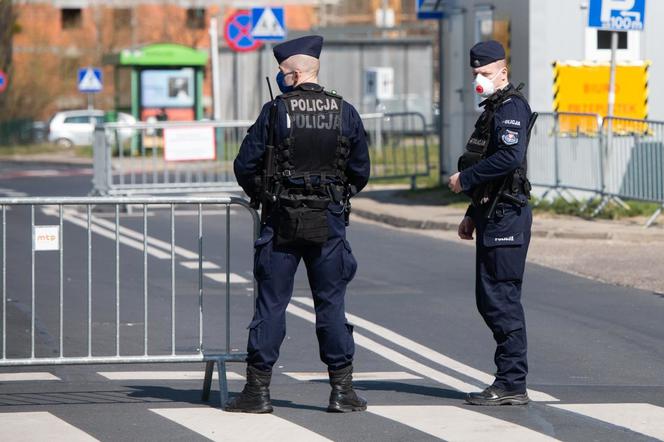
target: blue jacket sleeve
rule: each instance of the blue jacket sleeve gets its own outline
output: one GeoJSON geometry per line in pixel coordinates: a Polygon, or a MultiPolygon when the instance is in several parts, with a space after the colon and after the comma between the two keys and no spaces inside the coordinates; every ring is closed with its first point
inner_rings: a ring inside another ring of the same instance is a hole
{"type": "Polygon", "coordinates": [[[350,145],[350,154],[346,168],[346,174],[353,189],[354,193],[357,193],[365,187],[370,177],[370,161],[368,149],[366,133],[361,119],[358,113],[354,107],[344,101],[344,111],[347,117],[343,119],[348,122],[348,137],[350,145]]]}
{"type": "Polygon", "coordinates": [[[262,170],[262,161],[268,134],[269,116],[271,103],[266,103],[263,107],[259,116],[254,124],[249,128],[247,133],[241,144],[239,152],[234,162],[234,170],[235,176],[239,184],[250,197],[255,195],[257,191],[256,186],[255,177],[259,176],[262,170]]]}
{"type": "Polygon", "coordinates": [[[531,114],[529,107],[523,100],[514,97],[503,104],[495,111],[492,127],[491,143],[498,146],[496,152],[461,173],[460,180],[463,191],[467,192],[479,185],[489,182],[507,175],[516,169],[523,163],[527,147],[527,128],[531,114]]]}

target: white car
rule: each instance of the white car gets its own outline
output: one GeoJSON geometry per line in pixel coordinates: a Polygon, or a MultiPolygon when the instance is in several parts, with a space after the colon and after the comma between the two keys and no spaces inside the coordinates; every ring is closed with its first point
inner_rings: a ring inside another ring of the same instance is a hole
{"type": "MultiPolygon", "coordinates": [[[[48,141],[54,143],[61,147],[68,148],[75,146],[87,146],[92,145],[95,125],[104,122],[104,111],[100,110],[74,110],[70,111],[64,111],[56,113],[50,120],[48,126],[49,132],[48,141]]],[[[121,143],[134,135],[134,130],[130,128],[118,129],[118,135],[121,143]]],[[[132,124],[136,123],[136,119],[132,115],[120,112],[118,115],[118,122],[132,124]]]]}

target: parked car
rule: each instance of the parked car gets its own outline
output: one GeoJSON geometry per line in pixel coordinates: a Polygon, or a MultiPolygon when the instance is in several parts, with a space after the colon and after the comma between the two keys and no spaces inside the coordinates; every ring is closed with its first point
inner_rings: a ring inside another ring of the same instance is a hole
{"type": "MultiPolygon", "coordinates": [[[[70,148],[74,146],[81,146],[92,145],[95,125],[104,121],[104,111],[100,110],[70,110],[56,113],[49,121],[49,130],[48,141],[64,148],[70,148]]],[[[118,131],[120,142],[127,140],[134,134],[134,130],[130,128],[125,128],[118,131]]],[[[118,122],[131,124],[136,123],[135,118],[131,115],[120,112],[118,115],[118,122]]]]}

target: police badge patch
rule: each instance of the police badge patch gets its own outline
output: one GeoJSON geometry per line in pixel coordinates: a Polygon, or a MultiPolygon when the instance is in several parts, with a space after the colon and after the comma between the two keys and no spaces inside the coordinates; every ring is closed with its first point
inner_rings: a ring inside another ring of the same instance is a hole
{"type": "Polygon", "coordinates": [[[518,132],[507,129],[502,136],[502,140],[505,145],[512,145],[517,144],[519,140],[519,136],[518,132]]]}

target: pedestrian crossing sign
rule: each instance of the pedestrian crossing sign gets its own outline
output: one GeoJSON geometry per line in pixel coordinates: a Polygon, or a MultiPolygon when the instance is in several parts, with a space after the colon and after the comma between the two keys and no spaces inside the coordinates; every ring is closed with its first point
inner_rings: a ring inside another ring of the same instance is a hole
{"type": "Polygon", "coordinates": [[[101,69],[95,68],[83,68],[78,70],[78,88],[80,92],[89,93],[94,93],[99,92],[103,89],[103,85],[102,74],[101,69]]]}
{"type": "Polygon", "coordinates": [[[252,8],[252,29],[251,33],[254,39],[258,40],[277,41],[285,40],[287,33],[284,18],[284,7],[278,7],[268,8],[252,8]]]}

